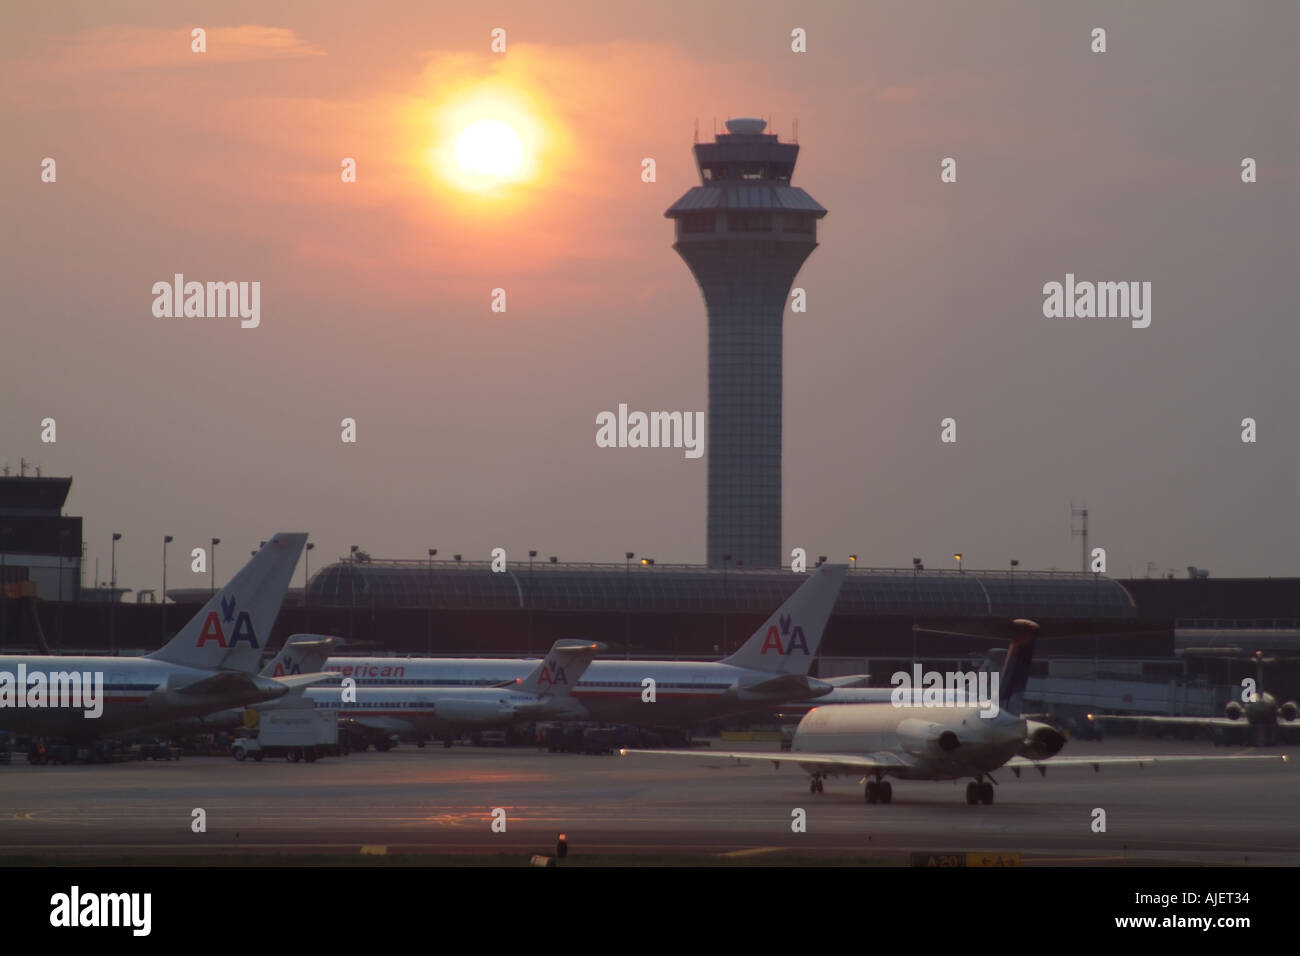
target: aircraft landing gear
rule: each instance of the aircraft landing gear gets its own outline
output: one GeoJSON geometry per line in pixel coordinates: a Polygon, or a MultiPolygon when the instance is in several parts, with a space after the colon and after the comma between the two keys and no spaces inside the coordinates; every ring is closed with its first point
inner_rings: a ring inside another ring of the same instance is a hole
{"type": "Polygon", "coordinates": [[[823,779],[820,773],[814,773],[810,782],[810,792],[815,794],[824,792],[824,784],[823,779]]]}
{"type": "Polygon", "coordinates": [[[877,803],[888,804],[892,802],[892,787],[890,781],[870,780],[866,782],[865,797],[867,803],[873,804],[877,803]]]}
{"type": "Polygon", "coordinates": [[[981,780],[968,782],[966,792],[966,801],[970,806],[979,803],[986,805],[992,805],[994,798],[994,790],[992,782],[981,780]]]}

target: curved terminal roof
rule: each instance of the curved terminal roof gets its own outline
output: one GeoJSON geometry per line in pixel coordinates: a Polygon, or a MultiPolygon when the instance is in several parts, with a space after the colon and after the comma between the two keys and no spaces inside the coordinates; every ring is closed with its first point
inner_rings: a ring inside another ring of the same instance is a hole
{"type": "MultiPolygon", "coordinates": [[[[561,564],[512,562],[506,572],[493,572],[487,562],[343,561],[322,569],[310,581],[309,601],[319,605],[495,610],[533,609],[550,611],[771,612],[799,586],[805,576],[787,571],[727,570],[681,565],[561,564]]],[[[841,616],[893,615],[1091,618],[1134,618],[1135,606],[1127,590],[1115,580],[1100,575],[1065,572],[968,572],[901,569],[850,569],[834,611],[841,616]]]]}

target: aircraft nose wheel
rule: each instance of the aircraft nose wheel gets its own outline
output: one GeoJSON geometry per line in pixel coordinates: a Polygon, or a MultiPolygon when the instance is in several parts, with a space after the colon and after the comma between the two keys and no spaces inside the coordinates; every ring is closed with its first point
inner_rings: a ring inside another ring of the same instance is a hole
{"type": "Polygon", "coordinates": [[[810,783],[810,793],[820,793],[824,792],[824,783],[820,777],[813,777],[810,783]]]}

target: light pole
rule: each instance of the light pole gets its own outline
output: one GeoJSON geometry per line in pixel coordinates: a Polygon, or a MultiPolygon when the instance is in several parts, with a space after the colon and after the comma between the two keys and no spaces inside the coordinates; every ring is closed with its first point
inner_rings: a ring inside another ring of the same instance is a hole
{"type": "Polygon", "coordinates": [[[427,625],[426,630],[426,656],[431,656],[432,628],[432,609],[433,602],[432,598],[433,584],[433,559],[437,553],[437,548],[427,549],[429,561],[428,570],[428,598],[426,604],[427,625]]]}
{"type": "Polygon", "coordinates": [[[960,553],[954,553],[954,559],[957,563],[959,573],[964,573],[964,570],[962,564],[963,555],[960,553]]]}
{"type": "Polygon", "coordinates": [[[215,595],[215,551],[220,542],[219,538],[214,537],[210,539],[211,548],[210,557],[210,563],[211,581],[210,585],[211,591],[210,597],[215,595]]]}
{"type": "Polygon", "coordinates": [[[311,542],[306,542],[304,552],[304,581],[303,608],[304,628],[309,628],[309,574],[310,552],[316,545],[311,542]]]}
{"type": "Polygon", "coordinates": [[[630,562],[635,556],[633,552],[625,552],[625,659],[630,659],[630,600],[629,596],[630,580],[630,562]]]}
{"type": "Polygon", "coordinates": [[[912,561],[914,572],[913,625],[912,632],[913,656],[913,664],[915,664],[917,656],[916,629],[918,621],[917,617],[919,610],[919,588],[918,575],[919,571],[923,569],[922,559],[918,557],[914,557],[912,561]]]}
{"type": "Polygon", "coordinates": [[[538,551],[534,549],[528,550],[529,563],[528,586],[528,611],[526,652],[531,655],[531,643],[533,635],[533,613],[532,592],[533,580],[532,576],[533,572],[533,561],[538,555],[538,551]]]}
{"type": "Polygon", "coordinates": [[[110,590],[115,591],[116,586],[115,563],[115,552],[116,542],[122,538],[122,533],[112,532],[111,555],[111,565],[110,590]]]}
{"type": "Polygon", "coordinates": [[[162,585],[160,593],[160,602],[162,606],[160,614],[160,637],[165,637],[166,629],[165,621],[166,615],[166,589],[167,567],[167,545],[173,541],[174,537],[170,535],[165,535],[163,539],[162,566],[162,585]]]}
{"type": "Polygon", "coordinates": [[[115,654],[115,634],[114,625],[115,609],[113,605],[116,603],[115,552],[116,542],[122,538],[122,534],[115,531],[112,535],[111,552],[111,565],[109,619],[110,653],[115,654]]]}
{"type": "MultiPolygon", "coordinates": [[[[644,567],[653,567],[655,562],[653,558],[641,557],[640,564],[644,567]]],[[[674,628],[674,657],[677,657],[677,644],[678,640],[677,635],[677,630],[674,628]]],[[[629,654],[630,652],[630,645],[629,647],[629,654]]]]}

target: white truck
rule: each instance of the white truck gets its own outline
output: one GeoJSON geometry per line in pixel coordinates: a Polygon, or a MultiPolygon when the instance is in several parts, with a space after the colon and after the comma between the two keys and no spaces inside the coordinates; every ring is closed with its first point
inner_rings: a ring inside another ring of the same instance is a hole
{"type": "Polygon", "coordinates": [[[293,763],[302,760],[313,762],[319,757],[338,752],[339,739],[337,721],[333,714],[308,707],[271,709],[261,712],[254,735],[236,739],[232,745],[232,752],[238,762],[250,758],[260,762],[266,756],[276,757],[283,756],[293,763]]]}

